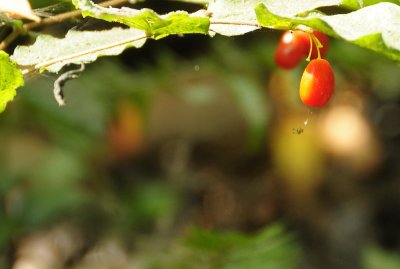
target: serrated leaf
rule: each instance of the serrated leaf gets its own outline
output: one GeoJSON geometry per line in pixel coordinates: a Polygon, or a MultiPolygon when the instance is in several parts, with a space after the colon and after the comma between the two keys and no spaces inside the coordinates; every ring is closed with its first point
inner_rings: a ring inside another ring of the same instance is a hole
{"type": "Polygon", "coordinates": [[[17,68],[16,64],[11,61],[7,53],[3,51],[0,51],[0,72],[1,76],[0,83],[0,112],[4,111],[8,102],[14,99],[16,92],[17,88],[24,85],[24,82],[21,71],[17,68]]]}
{"type": "Polygon", "coordinates": [[[305,25],[333,36],[342,38],[347,41],[375,51],[385,55],[393,60],[400,61],[400,6],[390,3],[382,3],[369,6],[347,14],[327,16],[320,13],[310,13],[305,17],[299,17],[285,18],[275,14],[268,9],[265,5],[261,4],[256,7],[255,10],[259,22],[262,26],[272,28],[292,28],[298,25],[305,25]]]}
{"type": "Polygon", "coordinates": [[[265,5],[273,13],[282,17],[290,17],[313,10],[320,7],[329,6],[333,6],[342,4],[342,0],[288,0],[284,1],[280,0],[215,0],[210,3],[208,10],[212,15],[210,30],[220,34],[229,36],[240,35],[258,29],[258,23],[254,8],[260,3],[265,5]]]}
{"type": "Polygon", "coordinates": [[[132,46],[137,48],[142,47],[146,40],[146,36],[143,31],[135,29],[131,29],[113,28],[113,29],[101,31],[78,31],[70,30],[65,37],[61,39],[46,35],[39,36],[34,44],[30,46],[18,46],[11,57],[17,63],[22,66],[34,67],[35,69],[46,70],[52,72],[58,72],[64,66],[68,64],[74,64],[89,63],[95,61],[98,57],[108,55],[119,55],[127,48],[132,46]]]}
{"type": "Polygon", "coordinates": [[[165,15],[160,15],[150,9],[145,8],[140,10],[124,7],[119,9],[115,8],[106,8],[95,4],[88,0],[73,0],[74,5],[82,11],[82,16],[89,16],[111,22],[116,22],[124,24],[130,27],[142,30],[146,32],[148,37],[161,38],[173,34],[208,34],[209,27],[210,23],[208,18],[205,13],[197,13],[189,14],[184,11],[178,11],[169,13],[165,15]]]}
{"type": "Polygon", "coordinates": [[[352,10],[356,10],[367,6],[381,2],[391,2],[400,4],[399,0],[382,1],[376,0],[301,0],[288,0],[284,1],[280,0],[216,0],[209,3],[208,12],[212,14],[210,30],[220,34],[230,36],[241,35],[259,28],[257,18],[253,8],[260,4],[264,4],[270,12],[280,17],[287,18],[292,18],[297,15],[306,14],[321,7],[338,6],[352,10]]]}

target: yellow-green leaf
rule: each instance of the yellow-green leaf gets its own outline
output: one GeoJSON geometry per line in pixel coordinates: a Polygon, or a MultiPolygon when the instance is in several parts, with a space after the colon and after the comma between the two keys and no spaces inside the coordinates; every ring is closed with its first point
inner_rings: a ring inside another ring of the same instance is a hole
{"type": "Polygon", "coordinates": [[[99,6],[88,0],[73,0],[73,4],[82,11],[84,17],[88,16],[111,22],[116,22],[124,24],[132,28],[139,29],[145,31],[148,37],[152,37],[158,39],[169,35],[178,34],[208,34],[210,23],[209,17],[203,12],[198,12],[190,14],[185,11],[177,11],[162,15],[157,14],[155,11],[146,8],[138,10],[125,7],[121,8],[107,8],[99,6]]]}
{"type": "Polygon", "coordinates": [[[21,71],[17,67],[15,63],[10,60],[8,55],[5,51],[0,51],[0,112],[4,111],[8,102],[14,99],[16,93],[16,89],[21,86],[23,86],[24,82],[23,77],[21,71]]]}

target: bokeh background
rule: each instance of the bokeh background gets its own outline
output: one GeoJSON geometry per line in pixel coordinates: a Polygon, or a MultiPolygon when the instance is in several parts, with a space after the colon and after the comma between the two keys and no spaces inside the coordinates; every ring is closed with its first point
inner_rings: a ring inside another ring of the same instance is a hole
{"type": "MultiPolygon", "coordinates": [[[[400,268],[400,69],[398,64],[374,53],[338,40],[331,40],[327,58],[333,66],[337,83],[334,97],[326,108],[310,109],[303,105],[298,96],[299,81],[307,62],[289,72],[275,67],[273,56],[281,32],[262,30],[239,37],[201,36],[168,37],[158,41],[149,40],[143,48],[128,50],[118,57],[105,57],[87,66],[81,77],[65,85],[66,107],[59,108],[51,93],[56,75],[42,73],[30,77],[15,99],[0,117],[0,268],[27,269],[67,268],[71,269],[118,268],[159,269],[176,268],[237,269],[348,268],[385,269],[400,268]]],[[[83,30],[111,27],[97,20],[79,18],[39,30],[61,37],[71,26],[83,30]]],[[[169,1],[147,1],[139,6],[150,7],[161,13],[178,9],[197,11],[201,6],[169,1]]],[[[69,9],[69,5],[52,1],[31,1],[38,13],[51,15],[69,9]]]]}

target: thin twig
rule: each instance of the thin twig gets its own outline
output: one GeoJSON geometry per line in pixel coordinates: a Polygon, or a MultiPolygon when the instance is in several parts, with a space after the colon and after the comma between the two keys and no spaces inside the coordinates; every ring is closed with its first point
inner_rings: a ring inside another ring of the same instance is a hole
{"type": "MultiPolygon", "coordinates": [[[[24,29],[28,31],[34,28],[50,25],[54,24],[77,17],[81,15],[81,11],[79,10],[74,10],[68,12],[59,14],[48,18],[43,19],[39,22],[34,22],[28,23],[24,25],[24,29]]],[[[129,1],[130,0],[111,0],[100,3],[99,5],[104,7],[113,6],[118,6],[123,4],[129,1]]]]}
{"type": "Polygon", "coordinates": [[[251,26],[259,28],[261,28],[261,27],[258,23],[247,21],[233,21],[215,20],[210,20],[210,25],[234,25],[247,26],[251,26]]]}
{"type": "Polygon", "coordinates": [[[0,50],[3,50],[18,37],[21,33],[22,32],[20,28],[18,28],[14,27],[12,32],[0,43],[0,50]]]}

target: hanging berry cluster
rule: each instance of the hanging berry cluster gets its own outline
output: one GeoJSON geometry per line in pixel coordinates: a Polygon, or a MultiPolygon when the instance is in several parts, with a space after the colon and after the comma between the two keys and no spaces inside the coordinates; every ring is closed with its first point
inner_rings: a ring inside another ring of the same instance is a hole
{"type": "Polygon", "coordinates": [[[314,107],[319,107],[323,106],[329,101],[333,94],[335,86],[335,80],[333,71],[328,61],[322,58],[326,55],[329,47],[329,39],[325,34],[314,30],[310,32],[307,32],[298,30],[285,32],[282,36],[275,52],[275,63],[280,67],[286,69],[291,69],[295,67],[305,58],[309,62],[303,73],[300,83],[300,89],[299,91],[302,102],[306,105],[314,107]]]}

